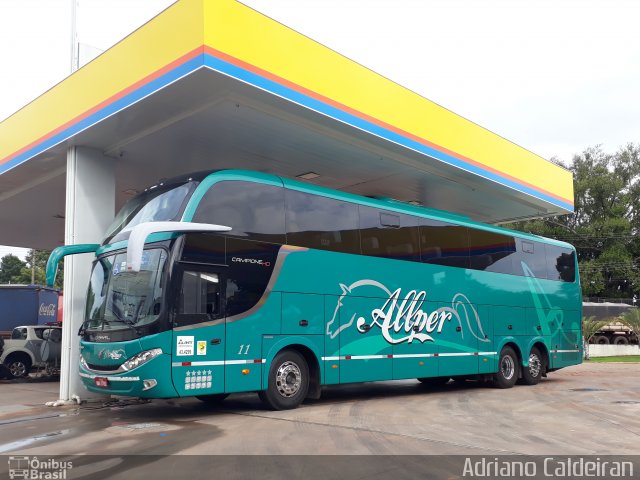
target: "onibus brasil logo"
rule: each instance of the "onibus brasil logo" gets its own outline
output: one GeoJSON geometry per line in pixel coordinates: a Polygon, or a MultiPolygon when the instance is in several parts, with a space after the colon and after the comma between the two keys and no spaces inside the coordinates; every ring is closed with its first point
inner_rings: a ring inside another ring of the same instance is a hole
{"type": "Polygon", "coordinates": [[[11,480],[18,479],[60,480],[67,479],[67,471],[73,468],[73,462],[69,461],[62,461],[52,458],[40,459],[36,456],[32,457],[26,456],[10,456],[8,459],[9,477],[11,480]]]}
{"type": "Polygon", "coordinates": [[[454,295],[450,306],[443,306],[430,311],[424,309],[424,304],[427,299],[427,291],[410,290],[404,296],[401,288],[392,291],[381,283],[370,279],[361,279],[349,285],[340,284],[342,293],[338,300],[332,318],[327,324],[327,335],[332,339],[354,324],[358,332],[365,333],[375,326],[379,328],[384,339],[390,344],[411,343],[415,340],[422,343],[434,340],[432,334],[441,332],[446,323],[452,322],[460,327],[462,336],[465,330],[482,342],[489,342],[483,331],[482,324],[477,311],[465,295],[461,293],[454,295]],[[349,320],[340,325],[340,313],[350,296],[359,296],[360,291],[366,287],[381,290],[379,296],[385,299],[382,305],[363,315],[359,312],[353,313],[349,320]]]}

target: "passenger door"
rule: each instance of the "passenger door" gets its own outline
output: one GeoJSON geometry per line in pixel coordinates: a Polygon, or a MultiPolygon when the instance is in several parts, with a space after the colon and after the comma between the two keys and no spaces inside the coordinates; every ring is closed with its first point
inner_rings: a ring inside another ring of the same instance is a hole
{"type": "Polygon", "coordinates": [[[223,270],[199,265],[184,264],[177,267],[175,271],[174,317],[172,373],[175,388],[180,396],[204,395],[224,392],[224,373],[225,327],[224,306],[225,276],[223,270]]]}

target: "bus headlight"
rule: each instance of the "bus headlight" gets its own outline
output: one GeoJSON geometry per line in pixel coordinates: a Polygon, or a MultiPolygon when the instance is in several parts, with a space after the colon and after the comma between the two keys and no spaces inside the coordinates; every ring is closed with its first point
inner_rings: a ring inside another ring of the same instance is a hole
{"type": "Polygon", "coordinates": [[[89,368],[85,360],[82,355],[80,355],[79,360],[80,366],[86,370],[89,370],[89,368]]]}
{"type": "Polygon", "coordinates": [[[134,369],[163,353],[160,348],[157,348],[139,353],[134,356],[123,363],[121,367],[124,371],[129,371],[134,369]]]}

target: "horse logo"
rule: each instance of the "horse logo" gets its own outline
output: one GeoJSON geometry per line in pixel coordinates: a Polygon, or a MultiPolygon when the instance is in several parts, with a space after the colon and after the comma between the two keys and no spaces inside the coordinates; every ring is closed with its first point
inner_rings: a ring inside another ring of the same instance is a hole
{"type": "MultiPolygon", "coordinates": [[[[339,326],[339,312],[343,305],[343,300],[355,289],[366,286],[374,287],[382,290],[386,294],[385,297],[391,296],[391,291],[382,284],[374,280],[366,279],[355,281],[349,286],[342,284],[339,285],[342,293],[338,300],[331,320],[327,324],[326,333],[332,340],[345,329],[351,326],[355,319],[356,315],[355,312],[346,324],[339,326]]],[[[359,319],[365,320],[361,316],[359,319]]]]}
{"type": "Polygon", "coordinates": [[[361,279],[349,285],[340,284],[341,294],[336,305],[332,318],[327,324],[326,333],[331,339],[336,338],[341,332],[355,324],[358,332],[365,333],[375,326],[380,328],[383,337],[389,344],[411,343],[415,340],[421,342],[434,341],[432,334],[441,332],[445,325],[453,320],[461,327],[461,335],[465,336],[463,330],[468,330],[474,337],[483,342],[490,342],[483,330],[482,323],[476,309],[464,294],[458,293],[452,299],[451,306],[440,307],[430,312],[423,309],[427,296],[427,291],[411,290],[404,295],[401,288],[392,291],[380,282],[369,279],[361,279]],[[340,326],[339,315],[345,300],[357,288],[372,287],[383,292],[378,294],[383,300],[384,304],[379,308],[375,308],[367,314],[353,313],[349,321],[340,326]]]}

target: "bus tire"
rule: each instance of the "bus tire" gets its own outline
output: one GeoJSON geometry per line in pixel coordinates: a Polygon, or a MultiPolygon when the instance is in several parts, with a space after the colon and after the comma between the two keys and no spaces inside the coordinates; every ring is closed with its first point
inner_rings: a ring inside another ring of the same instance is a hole
{"type": "Polygon", "coordinates": [[[309,385],[309,369],[305,359],[301,354],[293,350],[284,350],[277,354],[271,364],[268,379],[268,386],[266,390],[259,392],[260,399],[265,403],[267,407],[273,410],[283,410],[297,408],[307,396],[309,385]]]}
{"type": "Polygon", "coordinates": [[[526,385],[534,385],[538,384],[544,374],[545,364],[544,358],[537,347],[533,347],[529,355],[529,365],[522,370],[522,383],[526,385]]]}
{"type": "Polygon", "coordinates": [[[594,338],[593,343],[596,344],[605,345],[610,343],[608,336],[600,335],[594,338]]]}
{"type": "Polygon", "coordinates": [[[207,404],[216,404],[220,403],[225,400],[228,396],[230,394],[224,393],[220,393],[222,394],[216,394],[196,396],[197,399],[207,404]]]}
{"type": "Polygon", "coordinates": [[[513,387],[518,378],[518,357],[512,348],[506,345],[502,350],[500,354],[498,365],[499,370],[494,376],[494,385],[498,388],[504,389],[513,387]]]}
{"type": "Polygon", "coordinates": [[[613,343],[616,345],[627,345],[629,344],[629,340],[626,337],[622,336],[615,336],[614,339],[613,343]]]}
{"type": "Polygon", "coordinates": [[[442,376],[440,377],[425,377],[417,378],[417,380],[426,386],[432,387],[436,387],[443,386],[449,382],[450,377],[446,376],[442,376]]]}

